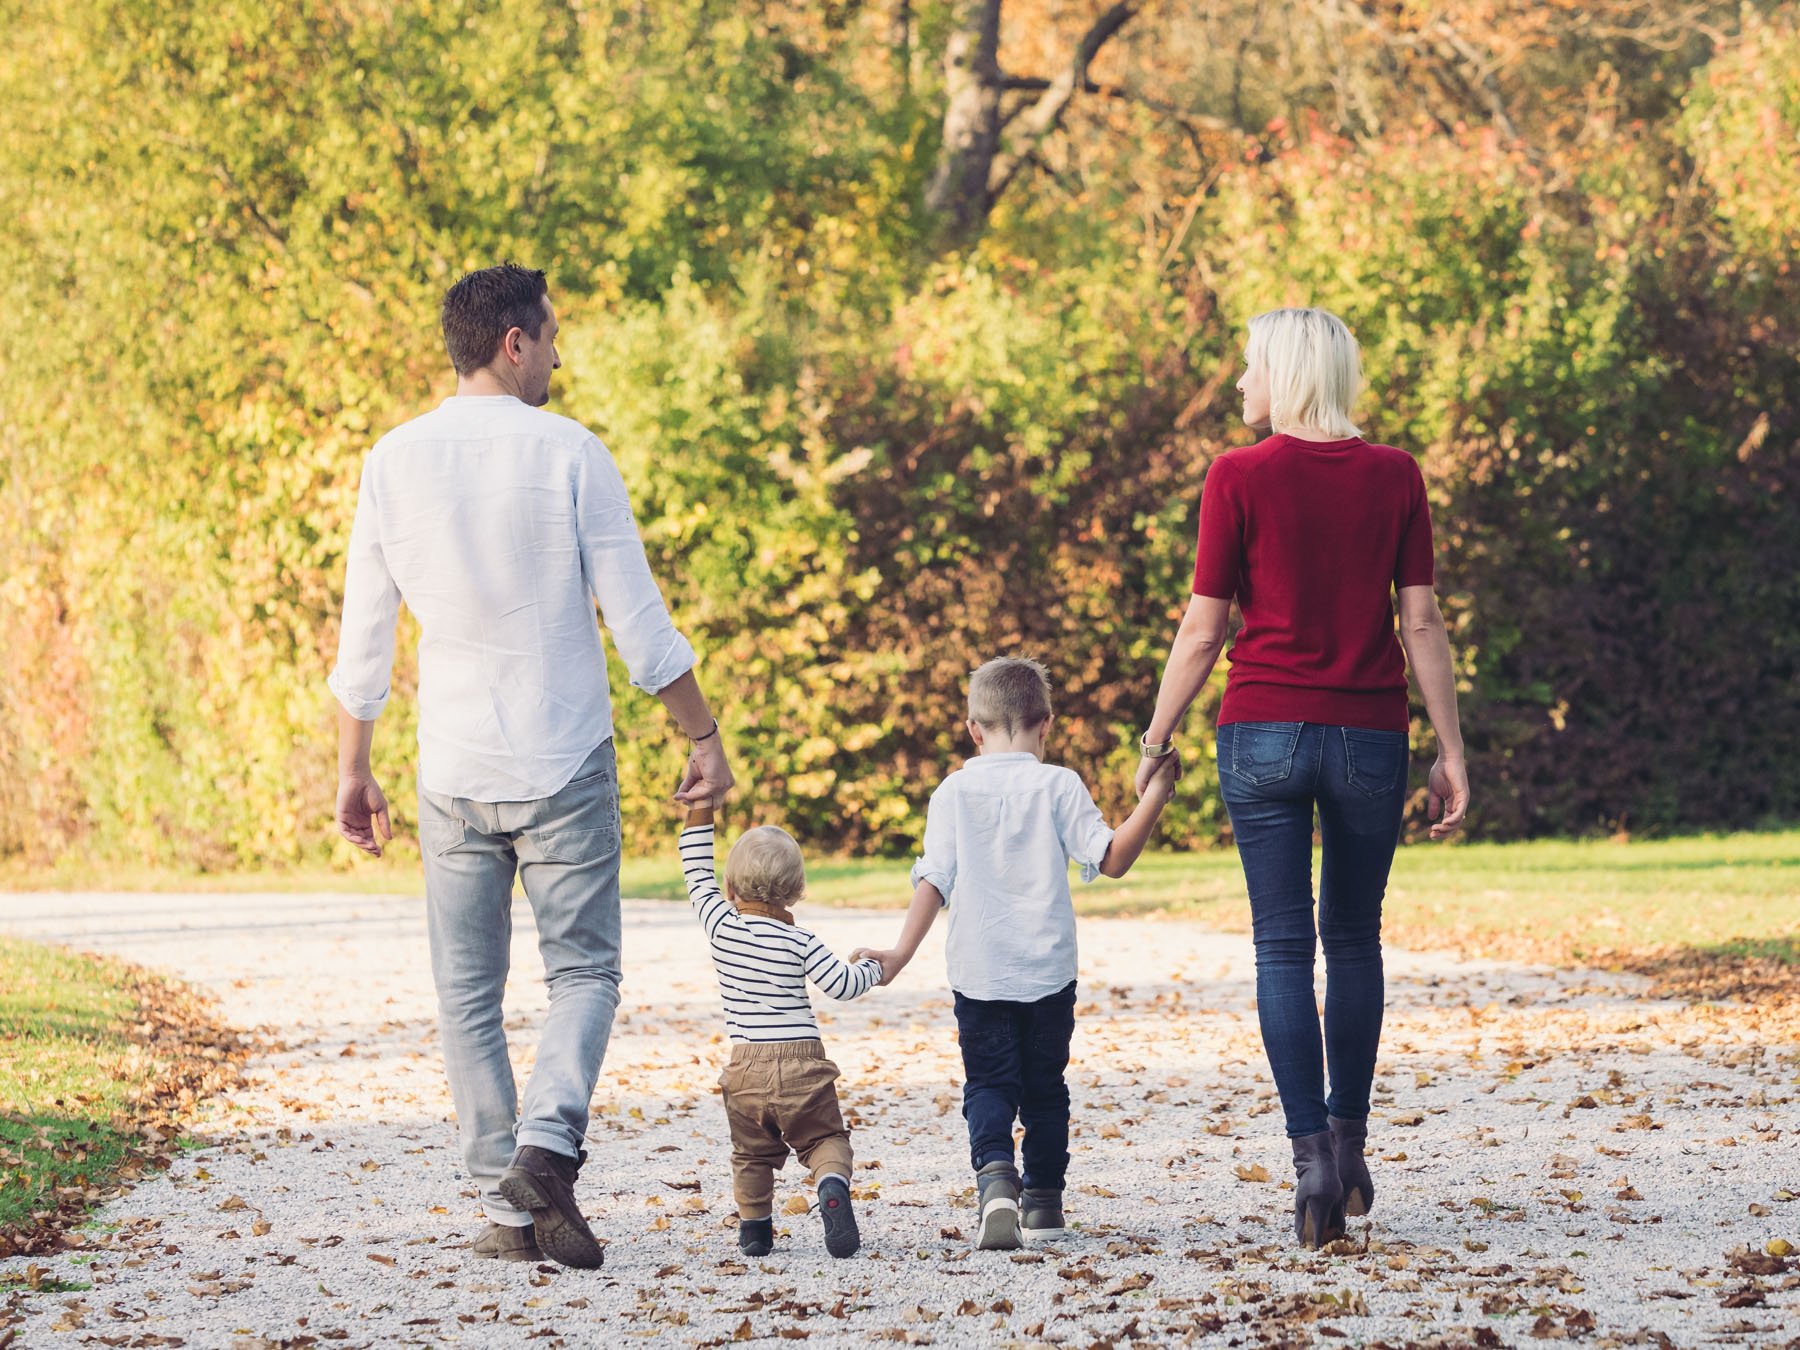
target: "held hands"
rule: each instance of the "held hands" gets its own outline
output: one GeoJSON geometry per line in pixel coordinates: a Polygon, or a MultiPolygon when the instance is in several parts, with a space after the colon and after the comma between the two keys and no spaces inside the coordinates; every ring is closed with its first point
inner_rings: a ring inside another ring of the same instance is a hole
{"type": "Polygon", "coordinates": [[[1174,752],[1166,756],[1144,762],[1153,766],[1146,782],[1140,769],[1140,800],[1153,804],[1160,810],[1172,800],[1180,774],[1180,767],[1176,760],[1174,752]]]}
{"type": "Polygon", "coordinates": [[[1468,809],[1470,796],[1466,764],[1459,758],[1451,759],[1440,756],[1431,769],[1428,780],[1428,816],[1433,822],[1428,833],[1433,840],[1440,840],[1448,837],[1463,826],[1468,809]]]}
{"type": "Polygon", "coordinates": [[[366,853],[378,858],[382,856],[381,840],[393,838],[387,801],[384,794],[372,777],[345,774],[340,776],[335,813],[339,832],[347,840],[366,853]]]}
{"type": "Polygon", "coordinates": [[[1166,794],[1163,799],[1164,805],[1173,796],[1174,784],[1179,781],[1183,773],[1179,751],[1173,749],[1165,756],[1145,756],[1141,758],[1135,777],[1135,789],[1140,799],[1144,799],[1149,793],[1152,783],[1160,778],[1166,780],[1166,794]]]}
{"type": "Polygon", "coordinates": [[[850,955],[850,962],[854,964],[866,958],[873,958],[882,966],[883,975],[879,983],[883,987],[889,984],[896,978],[909,960],[896,949],[879,950],[864,948],[856,948],[850,955]]]}
{"type": "Polygon", "coordinates": [[[692,804],[704,803],[715,807],[720,806],[734,785],[735,779],[729,767],[719,736],[715,734],[708,739],[695,744],[690,754],[684,775],[674,795],[677,801],[692,804]]]}

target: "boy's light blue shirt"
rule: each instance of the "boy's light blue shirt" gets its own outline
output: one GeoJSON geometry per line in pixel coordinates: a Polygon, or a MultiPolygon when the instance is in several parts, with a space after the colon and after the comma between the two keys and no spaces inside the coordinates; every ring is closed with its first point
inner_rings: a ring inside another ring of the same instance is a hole
{"type": "Polygon", "coordinates": [[[1031,752],[992,752],[973,757],[939,784],[929,804],[922,855],[911,870],[912,885],[929,880],[943,895],[950,914],[946,951],[950,988],[968,997],[985,1000],[1032,1001],[1057,993],[1077,977],[1077,956],[1074,915],[1068,879],[1068,862],[1079,863],[1083,881],[1093,881],[1114,835],[1079,775],[1065,767],[1041,763],[1031,752]]]}

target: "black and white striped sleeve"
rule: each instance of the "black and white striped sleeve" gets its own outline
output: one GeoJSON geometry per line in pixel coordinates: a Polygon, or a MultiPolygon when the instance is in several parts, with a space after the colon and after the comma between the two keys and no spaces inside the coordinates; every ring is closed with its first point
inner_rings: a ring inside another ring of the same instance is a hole
{"type": "Polygon", "coordinates": [[[716,941],[720,926],[728,917],[735,918],[736,914],[718,886],[714,868],[714,827],[710,824],[684,828],[679,839],[679,848],[686,886],[692,906],[709,938],[716,941]]]}
{"type": "Polygon", "coordinates": [[[803,965],[807,977],[823,992],[835,1000],[846,1001],[860,997],[878,984],[882,977],[882,966],[873,958],[866,958],[852,965],[838,957],[815,935],[808,933],[803,965]]]}

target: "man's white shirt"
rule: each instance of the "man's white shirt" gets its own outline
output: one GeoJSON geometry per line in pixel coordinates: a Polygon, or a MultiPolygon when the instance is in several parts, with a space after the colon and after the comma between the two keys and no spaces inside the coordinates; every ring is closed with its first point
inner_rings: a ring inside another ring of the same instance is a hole
{"type": "Polygon", "coordinates": [[[944,897],[949,913],[946,955],[950,988],[981,1000],[1034,1001],[1058,992],[1077,977],[1075,917],[1067,876],[1070,860],[1079,864],[1084,882],[1097,878],[1113,833],[1079,775],[1068,768],[1043,763],[1026,751],[974,755],[940,784],[930,799],[922,854],[911,871],[912,885],[929,880],[944,897]]]}
{"type": "Polygon", "coordinates": [[[349,546],[342,632],[329,687],[349,714],[366,722],[380,713],[389,695],[398,607],[403,599],[420,624],[419,694],[420,781],[432,792],[482,801],[532,801],[555,794],[613,729],[606,660],[594,608],[595,600],[635,686],[655,693],[693,667],[694,649],[673,624],[650,569],[619,470],[602,442],[580,424],[506,396],[457,396],[382,437],[366,459],[349,546]]]}

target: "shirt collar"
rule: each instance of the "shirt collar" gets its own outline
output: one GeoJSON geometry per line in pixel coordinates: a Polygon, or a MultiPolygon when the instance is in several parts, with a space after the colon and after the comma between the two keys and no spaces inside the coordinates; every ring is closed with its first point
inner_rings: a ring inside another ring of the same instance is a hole
{"type": "Polygon", "coordinates": [[[997,765],[1022,762],[1041,763],[1036,756],[1027,751],[1010,751],[1008,752],[991,752],[979,753],[969,759],[968,763],[976,765],[990,763],[997,765]]]}

